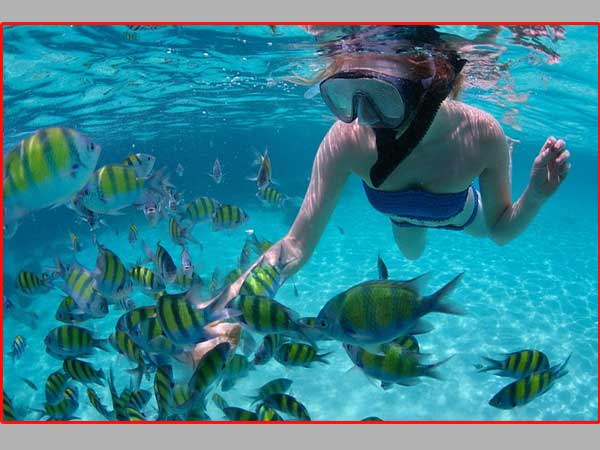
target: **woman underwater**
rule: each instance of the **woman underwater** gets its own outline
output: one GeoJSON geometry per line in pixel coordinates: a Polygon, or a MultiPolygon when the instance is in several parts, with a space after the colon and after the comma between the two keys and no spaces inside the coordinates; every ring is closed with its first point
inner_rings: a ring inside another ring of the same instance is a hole
{"type": "MultiPolygon", "coordinates": [[[[500,124],[489,114],[456,100],[462,80],[461,71],[466,62],[453,50],[434,56],[417,52],[402,55],[362,54],[339,56],[316,78],[322,98],[338,119],[330,128],[320,145],[314,160],[310,182],[299,212],[288,233],[263,255],[269,263],[284,262],[286,278],[298,271],[309,259],[319,240],[349,176],[354,174],[360,177],[368,200],[376,211],[389,217],[394,238],[401,252],[409,259],[417,259],[424,253],[428,228],[439,228],[465,232],[474,236],[485,236],[502,246],[522,233],[566,177],[570,168],[569,154],[564,141],[549,136],[534,160],[528,185],[516,202],[512,203],[510,150],[500,124]],[[473,185],[478,177],[480,192],[473,185]]],[[[230,286],[227,296],[236,295],[245,276],[230,286]]]]}

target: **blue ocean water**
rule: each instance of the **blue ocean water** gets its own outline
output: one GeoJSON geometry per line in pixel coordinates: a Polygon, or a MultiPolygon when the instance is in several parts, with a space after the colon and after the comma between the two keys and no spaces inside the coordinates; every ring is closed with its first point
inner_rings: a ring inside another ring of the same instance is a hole
{"type": "MultiPolygon", "coordinates": [[[[356,177],[350,180],[311,260],[278,291],[276,298],[303,316],[316,315],[327,300],[355,284],[377,277],[376,254],[380,252],[393,279],[409,279],[431,270],[434,276],[426,293],[433,292],[462,270],[466,274],[451,298],[468,312],[466,316],[431,315],[435,330],[418,338],[431,363],[455,355],[440,368],[446,380],[425,379],[417,386],[382,390],[351,369],[352,363],[338,343],[322,342],[322,351],[333,351],[328,365],[288,369],[272,361],[241,380],[224,396],[232,406],[249,407],[244,397],[276,376],[294,379],[292,394],[306,406],[313,420],[357,420],[374,415],[386,420],[596,420],[598,416],[597,153],[597,27],[573,26],[536,35],[513,28],[499,28],[495,45],[475,42],[481,27],[439,27],[440,31],[473,40],[462,101],[495,115],[513,142],[513,199],[517,199],[527,183],[532,161],[549,134],[567,140],[573,166],[569,177],[522,236],[503,247],[455,232],[429,231],[427,252],[418,261],[406,261],[395,247],[388,220],[371,209],[356,177]],[[555,365],[572,353],[568,373],[548,392],[524,407],[503,411],[488,406],[488,400],[510,380],[474,371],[481,357],[527,348],[543,350],[555,365]]],[[[327,55],[355,42],[342,39],[351,29],[327,37],[299,27],[233,26],[175,26],[134,30],[125,26],[17,26],[4,28],[4,154],[37,129],[64,125],[89,135],[104,147],[97,166],[120,161],[139,150],[157,157],[156,167],[166,166],[187,200],[204,194],[243,207],[251,219],[235,232],[213,232],[205,222],[192,230],[204,247],[189,246],[198,274],[207,281],[218,267],[222,276],[235,267],[248,228],[273,241],[284,236],[296,210],[265,210],[255,197],[255,186],[245,178],[255,175],[254,155],[268,147],[278,188],[293,198],[304,196],[315,151],[334,119],[319,98],[305,99],[305,89],[286,80],[292,73],[308,74],[322,67],[327,55]],[[215,157],[223,163],[224,181],[216,185],[208,175],[215,157]],[[184,167],[183,177],[174,173],[178,163],[184,167]]],[[[62,363],[46,354],[43,339],[47,332],[60,324],[53,316],[63,295],[57,289],[24,304],[40,318],[34,330],[7,314],[4,320],[4,389],[23,418],[32,419],[44,402],[44,382],[62,363]],[[14,363],[8,355],[15,335],[23,334],[28,344],[24,355],[14,363]],[[39,389],[33,392],[20,377],[33,381],[39,389]]],[[[63,207],[36,212],[23,220],[15,237],[4,241],[4,290],[10,297],[15,274],[26,268],[39,272],[52,264],[55,256],[70,256],[68,228],[78,233],[86,248],[76,257],[85,267],[93,268],[97,253],[86,226],[75,222],[75,214],[63,207]]],[[[131,264],[143,255],[126,241],[129,224],[136,223],[141,237],[151,243],[160,240],[178,261],[179,248],[169,240],[166,220],[151,229],[140,211],[129,209],[124,216],[110,216],[97,238],[131,264]]],[[[91,361],[98,367],[115,369],[119,390],[127,386],[132,364],[116,354],[98,351],[91,361]]],[[[121,311],[112,309],[108,317],[84,323],[99,337],[108,337],[121,311]]],[[[88,403],[83,385],[79,385],[80,405],[76,415],[85,420],[103,419],[88,403]]],[[[209,401],[208,416],[219,421],[224,415],[209,401]]],[[[97,388],[103,404],[111,404],[108,389],[97,388]]],[[[138,305],[153,303],[138,292],[132,297],[138,305]]],[[[156,416],[154,398],[146,411],[149,418],[156,416]]],[[[142,387],[152,390],[151,382],[144,380],[142,387]]]]}

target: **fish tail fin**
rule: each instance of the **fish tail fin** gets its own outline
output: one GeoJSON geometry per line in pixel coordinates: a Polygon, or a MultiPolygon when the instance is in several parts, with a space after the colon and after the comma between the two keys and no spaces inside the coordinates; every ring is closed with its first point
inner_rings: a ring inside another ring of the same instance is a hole
{"type": "Polygon", "coordinates": [[[454,289],[464,274],[464,272],[458,275],[432,295],[425,297],[423,300],[425,312],[437,312],[456,315],[464,315],[465,313],[455,305],[449,302],[442,303],[443,299],[451,293],[454,289]]]}
{"type": "Polygon", "coordinates": [[[103,339],[96,339],[94,342],[94,346],[104,351],[109,352],[111,351],[111,348],[108,337],[103,339]]]}
{"type": "Polygon", "coordinates": [[[424,366],[422,375],[442,381],[446,380],[436,369],[450,360],[455,355],[452,355],[434,364],[424,366]]]}
{"type": "Polygon", "coordinates": [[[329,365],[331,363],[326,359],[325,358],[333,353],[333,351],[329,352],[328,352],[321,354],[317,354],[316,356],[316,360],[319,362],[329,365]]]}
{"type": "Polygon", "coordinates": [[[552,368],[551,371],[555,380],[564,376],[568,374],[569,372],[566,368],[567,365],[572,355],[572,353],[569,354],[569,355],[563,363],[559,366],[557,365],[552,368]]]}
{"type": "Polygon", "coordinates": [[[486,372],[492,370],[498,370],[502,369],[502,365],[501,361],[495,360],[494,359],[483,356],[482,355],[482,359],[484,359],[489,365],[485,366],[481,364],[474,364],[474,366],[478,371],[479,372],[486,372]]]}

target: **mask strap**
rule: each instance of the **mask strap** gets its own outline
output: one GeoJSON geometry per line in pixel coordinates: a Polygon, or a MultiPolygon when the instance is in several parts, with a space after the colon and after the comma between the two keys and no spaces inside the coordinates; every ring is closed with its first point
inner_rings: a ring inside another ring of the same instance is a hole
{"type": "MultiPolygon", "coordinates": [[[[447,83],[445,86],[425,93],[412,119],[412,123],[400,137],[396,139],[396,129],[374,128],[377,148],[377,160],[370,170],[370,177],[372,185],[377,188],[382,184],[404,159],[409,156],[425,135],[430,127],[442,103],[451,91],[453,83],[447,83]]],[[[467,60],[459,60],[453,65],[458,69],[455,74],[458,74],[467,60]]]]}

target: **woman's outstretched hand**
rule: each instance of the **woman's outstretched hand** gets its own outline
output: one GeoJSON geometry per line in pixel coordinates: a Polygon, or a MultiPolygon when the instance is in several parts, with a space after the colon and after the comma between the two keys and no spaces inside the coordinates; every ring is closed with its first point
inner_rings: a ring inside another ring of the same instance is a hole
{"type": "Polygon", "coordinates": [[[550,197],[557,189],[567,176],[571,165],[569,161],[570,152],[566,149],[566,144],[562,139],[557,140],[551,136],[546,141],[534,161],[530,177],[529,190],[538,200],[543,201],[550,197]]]}

